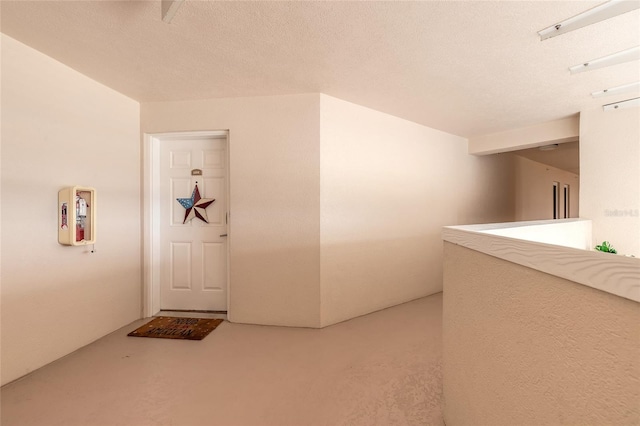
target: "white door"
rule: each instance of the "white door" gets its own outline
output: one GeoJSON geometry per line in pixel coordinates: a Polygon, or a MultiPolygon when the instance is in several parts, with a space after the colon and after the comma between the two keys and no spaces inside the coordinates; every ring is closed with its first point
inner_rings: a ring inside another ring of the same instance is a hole
{"type": "Polygon", "coordinates": [[[161,140],[160,148],[160,309],[165,310],[194,310],[227,311],[227,210],[228,196],[227,138],[205,138],[199,137],[180,140],[161,140]],[[199,204],[196,198],[192,214],[187,216],[187,207],[192,203],[187,200],[181,204],[177,199],[191,199],[197,182],[201,199],[199,204]],[[206,199],[216,199],[204,209],[206,199]]]}

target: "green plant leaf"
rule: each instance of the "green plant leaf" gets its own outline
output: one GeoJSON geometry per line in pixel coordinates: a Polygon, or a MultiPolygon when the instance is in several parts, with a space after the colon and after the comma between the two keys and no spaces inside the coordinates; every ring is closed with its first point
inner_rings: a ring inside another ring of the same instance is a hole
{"type": "Polygon", "coordinates": [[[596,245],[595,249],[599,251],[601,251],[607,253],[617,254],[616,248],[615,250],[608,241],[603,241],[601,245],[596,245]]]}

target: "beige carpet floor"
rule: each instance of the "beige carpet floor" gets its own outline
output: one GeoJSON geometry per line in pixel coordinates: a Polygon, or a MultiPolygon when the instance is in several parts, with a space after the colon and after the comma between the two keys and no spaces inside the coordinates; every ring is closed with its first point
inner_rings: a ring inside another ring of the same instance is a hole
{"type": "Polygon", "coordinates": [[[442,425],[441,402],[441,340],[442,296],[437,294],[319,330],[245,325],[226,322],[202,341],[130,338],[125,335],[146,321],[138,321],[96,342],[1,389],[1,426],[114,425],[136,426],[157,425],[247,425],[308,426],[319,425],[442,425]]]}

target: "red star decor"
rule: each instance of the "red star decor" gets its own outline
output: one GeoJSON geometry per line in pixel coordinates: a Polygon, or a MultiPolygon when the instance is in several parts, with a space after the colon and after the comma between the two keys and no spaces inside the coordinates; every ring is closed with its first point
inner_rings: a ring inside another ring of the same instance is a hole
{"type": "Polygon", "coordinates": [[[205,209],[216,200],[214,199],[209,199],[201,198],[201,196],[196,182],[191,198],[178,198],[177,201],[186,209],[183,224],[191,220],[196,217],[202,220],[206,223],[209,223],[205,209]]]}

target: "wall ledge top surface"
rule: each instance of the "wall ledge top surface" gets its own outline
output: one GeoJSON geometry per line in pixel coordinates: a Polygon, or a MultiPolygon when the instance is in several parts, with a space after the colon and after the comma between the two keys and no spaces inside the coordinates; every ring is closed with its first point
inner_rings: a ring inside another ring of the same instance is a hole
{"type": "Polygon", "coordinates": [[[591,250],[591,221],[582,219],[555,220],[455,226],[443,227],[442,240],[556,276],[640,303],[640,259],[591,250]]]}

